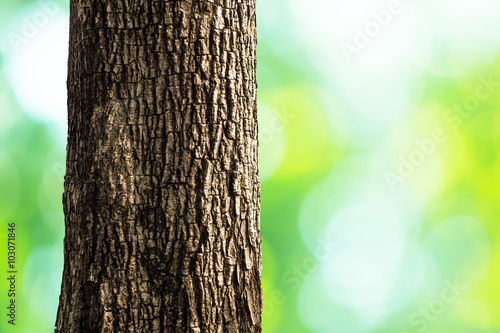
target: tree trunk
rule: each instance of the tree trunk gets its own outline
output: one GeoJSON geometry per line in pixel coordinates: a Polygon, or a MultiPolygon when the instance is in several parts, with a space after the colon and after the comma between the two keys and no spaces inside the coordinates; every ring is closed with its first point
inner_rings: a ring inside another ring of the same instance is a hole
{"type": "Polygon", "coordinates": [[[64,271],[55,332],[135,332],[261,332],[262,291],[260,282],[261,264],[259,214],[260,210],[260,187],[258,177],[258,158],[256,95],[256,45],[255,0],[189,0],[185,1],[71,0],[68,86],[68,140],[65,188],[63,197],[66,233],[64,244],[64,271]]]}

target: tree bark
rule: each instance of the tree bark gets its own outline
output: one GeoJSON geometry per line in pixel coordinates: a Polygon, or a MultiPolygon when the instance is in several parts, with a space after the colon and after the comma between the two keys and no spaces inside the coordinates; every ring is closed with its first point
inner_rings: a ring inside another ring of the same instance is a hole
{"type": "Polygon", "coordinates": [[[55,332],[261,332],[262,292],[261,288],[260,189],[258,174],[257,114],[256,107],[256,45],[255,0],[189,0],[185,1],[71,0],[68,75],[68,137],[66,173],[63,200],[65,217],[64,270],[55,332]]]}

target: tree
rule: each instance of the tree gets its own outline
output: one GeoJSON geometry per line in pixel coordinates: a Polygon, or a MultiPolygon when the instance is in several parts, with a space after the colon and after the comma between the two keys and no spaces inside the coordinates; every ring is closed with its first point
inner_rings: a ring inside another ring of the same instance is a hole
{"type": "Polygon", "coordinates": [[[68,134],[66,171],[63,200],[65,217],[64,270],[55,332],[261,332],[261,311],[260,188],[258,177],[258,158],[256,95],[256,29],[254,0],[189,0],[183,1],[71,0],[68,75],[68,134]]]}

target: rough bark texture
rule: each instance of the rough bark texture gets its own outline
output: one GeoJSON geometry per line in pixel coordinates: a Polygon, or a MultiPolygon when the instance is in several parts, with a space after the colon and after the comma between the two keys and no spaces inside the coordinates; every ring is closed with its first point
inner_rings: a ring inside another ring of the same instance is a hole
{"type": "Polygon", "coordinates": [[[69,126],[64,201],[66,236],[64,242],[64,272],[55,332],[135,332],[260,332],[262,307],[260,233],[259,223],[260,193],[257,152],[255,0],[136,1],[132,0],[71,0],[68,87],[69,126]]]}

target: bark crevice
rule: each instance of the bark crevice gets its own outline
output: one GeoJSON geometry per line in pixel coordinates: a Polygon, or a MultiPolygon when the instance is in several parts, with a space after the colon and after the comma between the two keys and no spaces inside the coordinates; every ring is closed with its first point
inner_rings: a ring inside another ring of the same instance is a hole
{"type": "Polygon", "coordinates": [[[65,187],[63,198],[66,233],[64,244],[64,272],[55,332],[261,332],[262,292],[261,288],[260,209],[256,99],[256,40],[254,0],[178,1],[145,2],[135,1],[72,0],[70,4],[70,37],[68,69],[68,142],[65,187]]]}

